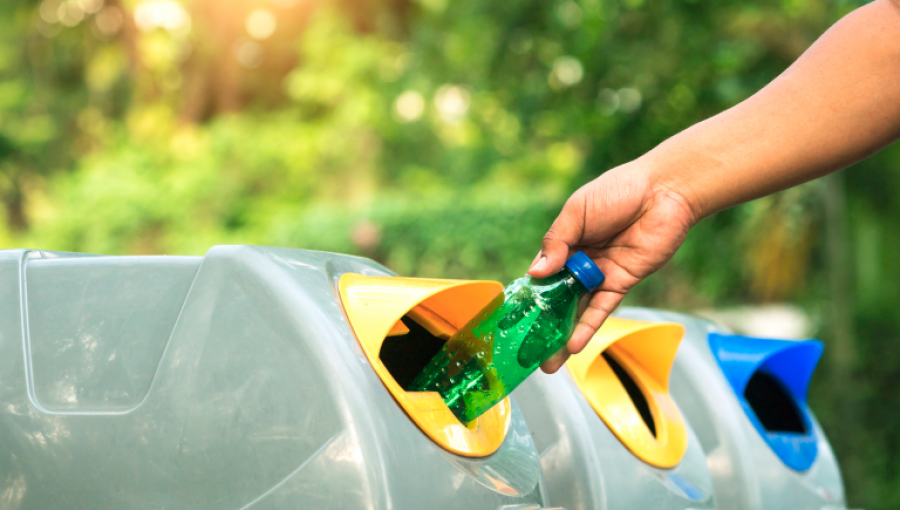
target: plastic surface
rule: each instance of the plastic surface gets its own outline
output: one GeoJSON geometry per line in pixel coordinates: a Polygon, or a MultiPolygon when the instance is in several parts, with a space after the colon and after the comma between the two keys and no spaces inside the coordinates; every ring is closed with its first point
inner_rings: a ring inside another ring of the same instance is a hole
{"type": "Polygon", "coordinates": [[[502,292],[502,285],[497,282],[488,282],[365,276],[351,273],[342,275],[339,284],[340,294],[346,314],[369,361],[383,383],[412,420],[436,443],[454,453],[474,457],[482,457],[494,453],[504,441],[509,427],[511,407],[507,398],[470,424],[463,424],[451,412],[437,392],[407,392],[396,381],[379,357],[384,339],[390,335],[402,335],[409,331],[400,319],[416,309],[419,322],[431,329],[433,334],[449,337],[476,315],[502,292]]]}
{"type": "Polygon", "coordinates": [[[812,465],[817,455],[817,439],[806,400],[807,391],[812,374],[822,354],[823,346],[821,342],[814,340],[798,342],[794,341],[754,338],[736,335],[727,335],[711,332],[709,336],[710,347],[752,425],[780,459],[789,467],[798,471],[804,471],[812,465]],[[762,372],[771,376],[785,388],[802,421],[803,432],[790,432],[771,430],[765,427],[745,395],[748,384],[756,372],[762,372]]]}
{"type": "Polygon", "coordinates": [[[794,510],[799,508],[835,510],[845,508],[844,493],[839,467],[825,435],[810,411],[808,417],[817,442],[817,457],[806,471],[797,471],[788,466],[778,457],[747,416],[737,394],[717,362],[708,342],[708,333],[731,334],[727,330],[706,320],[686,315],[649,309],[621,308],[613,315],[617,317],[658,322],[676,322],[684,325],[686,331],[673,366],[670,381],[670,392],[702,446],[712,478],[717,507],[738,510],[794,510]]]}
{"type": "Polygon", "coordinates": [[[675,324],[658,324],[623,319],[609,318],[582,352],[569,358],[566,364],[575,382],[597,413],[626,447],[639,458],[657,467],[670,468],[679,462],[687,449],[687,431],[680,412],[668,392],[669,373],[684,331],[683,325],[675,324]],[[602,355],[607,352],[631,377],[643,395],[652,417],[652,423],[646,423],[620,379],[602,355]]]}
{"type": "Polygon", "coordinates": [[[640,459],[612,433],[576,384],[569,370],[564,368],[555,374],[536,373],[522,384],[513,394],[513,399],[523,412],[535,441],[543,470],[545,491],[549,504],[573,510],[693,510],[717,508],[709,471],[699,442],[691,430],[687,429],[687,448],[677,465],[669,469],[658,468],[640,459]]]}
{"type": "Polygon", "coordinates": [[[376,374],[347,321],[339,297],[338,282],[344,273],[391,277],[392,272],[366,259],[317,252],[242,246],[218,246],[202,257],[88,257],[26,250],[0,251],[0,507],[6,510],[248,509],[368,509],[377,510],[541,508],[549,506],[542,489],[542,469],[528,429],[515,403],[511,401],[507,437],[494,454],[480,459],[455,455],[438,446],[411,421],[376,374]]]}
{"type": "Polygon", "coordinates": [[[581,282],[584,285],[588,292],[592,292],[601,285],[605,280],[605,276],[588,256],[579,250],[569,258],[565,265],[581,282]]]}

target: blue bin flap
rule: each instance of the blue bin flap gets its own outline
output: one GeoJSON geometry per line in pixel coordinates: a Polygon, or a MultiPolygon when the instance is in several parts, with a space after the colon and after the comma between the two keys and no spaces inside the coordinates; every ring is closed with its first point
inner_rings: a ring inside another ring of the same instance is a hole
{"type": "Polygon", "coordinates": [[[711,350],[752,424],[778,457],[789,467],[798,471],[805,471],[813,464],[817,455],[817,442],[806,400],[809,382],[823,351],[823,343],[817,340],[798,341],[756,338],[737,335],[724,335],[711,332],[708,337],[711,350]],[[766,430],[746,396],[747,385],[758,371],[769,376],[782,386],[792,401],[803,423],[804,432],[793,432],[766,430]]]}

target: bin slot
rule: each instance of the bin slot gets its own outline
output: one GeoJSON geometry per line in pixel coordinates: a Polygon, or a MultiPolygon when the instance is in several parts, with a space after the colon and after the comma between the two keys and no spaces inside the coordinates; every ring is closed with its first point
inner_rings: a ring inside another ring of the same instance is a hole
{"type": "Polygon", "coordinates": [[[798,408],[784,387],[774,376],[762,371],[757,371],[751,377],[744,392],[744,396],[765,429],[770,432],[787,432],[805,434],[807,430],[798,408]]]}
{"type": "Polygon", "coordinates": [[[613,371],[616,376],[622,384],[644,423],[650,431],[653,436],[656,437],[656,426],[647,400],[643,392],[625,369],[608,352],[604,351],[602,355],[613,371]]]}
{"type": "Polygon", "coordinates": [[[597,414],[616,436],[636,457],[656,467],[671,468],[678,464],[687,450],[687,431],[683,417],[669,394],[668,385],[670,371],[684,332],[683,325],[671,323],[655,323],[615,318],[609,318],[582,352],[571,357],[566,365],[576,384],[597,414]]]}
{"type": "Polygon", "coordinates": [[[381,347],[379,357],[386,368],[400,386],[407,391],[413,380],[442,348],[446,340],[435,335],[407,314],[399,322],[405,326],[407,332],[404,334],[387,337],[381,347]]]}

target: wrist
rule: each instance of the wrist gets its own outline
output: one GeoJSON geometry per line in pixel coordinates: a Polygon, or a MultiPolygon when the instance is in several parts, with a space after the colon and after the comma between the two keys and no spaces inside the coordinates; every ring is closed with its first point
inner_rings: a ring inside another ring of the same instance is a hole
{"type": "Polygon", "coordinates": [[[704,206],[697,183],[692,182],[692,173],[679,171],[682,166],[674,163],[671,158],[655,154],[655,149],[632,162],[636,167],[636,171],[641,172],[647,180],[652,200],[665,199],[672,200],[683,208],[692,226],[713,212],[704,206]]]}

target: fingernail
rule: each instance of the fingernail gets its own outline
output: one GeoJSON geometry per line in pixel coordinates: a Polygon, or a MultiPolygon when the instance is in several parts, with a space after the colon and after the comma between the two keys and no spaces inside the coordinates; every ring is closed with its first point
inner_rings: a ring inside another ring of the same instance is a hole
{"type": "Polygon", "coordinates": [[[539,270],[543,268],[546,264],[546,257],[542,256],[535,264],[533,264],[530,270],[539,270]]]}

